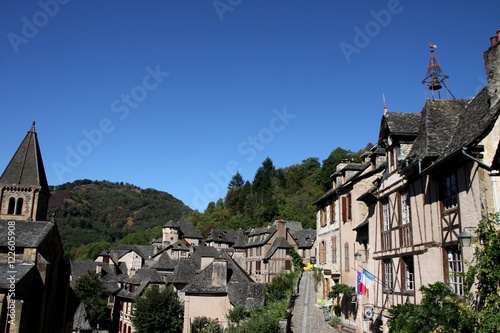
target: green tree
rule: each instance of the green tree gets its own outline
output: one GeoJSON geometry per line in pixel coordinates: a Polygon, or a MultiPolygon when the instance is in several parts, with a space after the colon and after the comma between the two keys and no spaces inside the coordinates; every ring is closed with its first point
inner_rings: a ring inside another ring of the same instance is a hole
{"type": "Polygon", "coordinates": [[[351,158],[353,153],[351,151],[338,147],[331,152],[327,159],[323,160],[323,166],[321,172],[321,184],[320,184],[325,192],[332,188],[332,181],[331,176],[336,170],[337,165],[339,164],[341,160],[347,160],[351,158]]]}
{"type": "Polygon", "coordinates": [[[244,182],[243,178],[239,172],[238,170],[235,175],[232,178],[228,185],[228,190],[239,187],[241,187],[243,186],[245,182],[244,182]]]}
{"type": "Polygon", "coordinates": [[[266,284],[265,291],[265,300],[266,304],[273,303],[273,302],[287,300],[291,295],[293,291],[293,286],[297,279],[297,275],[293,273],[288,273],[283,271],[274,276],[271,283],[266,284]]]}
{"type": "Polygon", "coordinates": [[[226,318],[228,321],[230,328],[233,329],[239,326],[241,322],[250,316],[250,314],[248,310],[242,305],[237,305],[226,314],[226,318]]]}
{"type": "Polygon", "coordinates": [[[392,317],[388,323],[390,331],[396,333],[427,333],[434,332],[453,333],[457,332],[466,333],[473,332],[474,324],[473,314],[469,309],[463,300],[460,299],[458,295],[451,291],[447,285],[441,282],[437,282],[428,286],[424,286],[420,288],[423,295],[421,303],[417,305],[409,303],[398,305],[388,310],[392,317]]]}
{"type": "Polygon", "coordinates": [[[500,215],[498,213],[487,215],[480,221],[476,230],[477,240],[475,244],[475,264],[469,266],[467,274],[467,281],[470,286],[475,282],[477,293],[477,299],[471,299],[472,306],[476,311],[477,319],[476,332],[481,333],[500,332],[500,297],[499,293],[500,269],[497,267],[500,262],[500,228],[499,221],[500,215]]]}
{"type": "Polygon", "coordinates": [[[95,272],[89,272],[88,274],[81,277],[76,283],[75,292],[80,302],[84,304],[86,310],[89,316],[89,322],[94,328],[99,323],[103,323],[105,318],[107,301],[106,300],[102,284],[100,280],[100,275],[95,272]]]}
{"type": "Polygon", "coordinates": [[[148,287],[144,293],[135,299],[134,306],[134,313],[132,317],[132,322],[138,333],[177,333],[182,332],[183,322],[183,305],[178,298],[172,286],[168,286],[163,288],[152,287],[148,287]]]}

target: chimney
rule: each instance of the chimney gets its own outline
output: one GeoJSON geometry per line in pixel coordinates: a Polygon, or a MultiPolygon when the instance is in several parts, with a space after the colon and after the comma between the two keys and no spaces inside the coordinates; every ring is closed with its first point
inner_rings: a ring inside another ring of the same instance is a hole
{"type": "Polygon", "coordinates": [[[498,43],[498,36],[495,35],[495,36],[490,37],[490,40],[491,46],[496,46],[498,43]]]}
{"type": "Polygon", "coordinates": [[[227,279],[227,262],[225,259],[221,259],[217,258],[218,259],[214,259],[214,261],[212,264],[212,286],[215,287],[226,287],[227,279]]]}
{"type": "Polygon", "coordinates": [[[202,270],[204,269],[214,261],[214,258],[212,257],[208,257],[202,256],[201,259],[201,265],[200,270],[202,270]]]}
{"type": "Polygon", "coordinates": [[[497,36],[495,45],[492,37],[491,40],[492,44],[488,50],[484,53],[485,67],[486,73],[488,78],[488,82],[486,87],[490,97],[490,105],[493,106],[499,101],[500,97],[500,48],[498,44],[499,37],[500,33],[500,28],[497,32],[497,36]]]}
{"type": "Polygon", "coordinates": [[[100,265],[96,265],[96,269],[94,270],[96,270],[96,274],[101,275],[102,271],[102,266],[100,265]]]}
{"type": "Polygon", "coordinates": [[[286,222],[284,219],[280,219],[276,221],[277,231],[277,237],[282,237],[286,239],[286,222]]]}

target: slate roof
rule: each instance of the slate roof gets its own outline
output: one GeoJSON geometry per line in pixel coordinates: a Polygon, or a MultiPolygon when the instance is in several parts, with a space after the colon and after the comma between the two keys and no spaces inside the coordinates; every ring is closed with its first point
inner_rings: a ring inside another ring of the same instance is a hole
{"type": "MultiPolygon", "coordinates": [[[[500,102],[490,108],[490,97],[485,87],[471,100],[428,100],[423,109],[419,132],[409,156],[414,159],[421,159],[430,157],[434,157],[432,165],[436,165],[444,159],[465,147],[471,147],[478,144],[492,129],[500,113],[500,102]]],[[[490,163],[494,161],[486,161],[486,163],[490,163]]]]}
{"type": "Polygon", "coordinates": [[[207,238],[207,241],[211,241],[215,242],[228,244],[229,246],[233,245],[236,241],[238,236],[238,231],[236,230],[224,230],[212,229],[210,233],[207,238]]]}
{"type": "Polygon", "coordinates": [[[316,239],[316,230],[312,229],[307,229],[303,230],[299,230],[291,232],[292,237],[293,237],[297,244],[299,249],[300,248],[305,249],[312,248],[316,239]]]}
{"type": "Polygon", "coordinates": [[[119,290],[120,288],[119,282],[120,278],[109,265],[108,263],[96,262],[89,260],[84,261],[73,261],[70,263],[71,267],[71,280],[70,284],[71,288],[75,289],[77,281],[82,277],[90,272],[96,272],[96,267],[101,265],[101,281],[105,291],[109,293],[113,294],[119,290]]]}
{"type": "MultiPolygon", "coordinates": [[[[380,133],[382,135],[388,131],[395,135],[417,135],[419,130],[420,118],[421,117],[420,113],[402,112],[388,112],[382,117],[382,121],[380,133]]],[[[379,144],[383,143],[382,136],[379,139],[379,144]]]]}
{"type": "Polygon", "coordinates": [[[265,260],[269,260],[274,254],[278,249],[288,249],[293,248],[284,237],[277,237],[266,254],[263,259],[265,260]]]}
{"type": "Polygon", "coordinates": [[[226,295],[228,296],[230,302],[233,306],[242,305],[248,309],[260,307],[264,305],[265,293],[264,295],[265,284],[255,283],[243,269],[229,256],[225,250],[220,251],[221,257],[227,262],[227,267],[226,286],[212,286],[212,275],[214,267],[213,263],[207,266],[204,270],[200,271],[193,275],[191,280],[184,290],[188,294],[226,295]]]}
{"type": "Polygon", "coordinates": [[[157,269],[158,270],[169,270],[173,271],[179,261],[171,259],[167,252],[166,251],[162,253],[161,253],[158,259],[155,263],[153,267],[157,269]]]}
{"type": "Polygon", "coordinates": [[[234,306],[240,305],[244,305],[248,309],[254,309],[262,307],[264,305],[265,297],[265,290],[266,284],[261,283],[247,282],[235,284],[232,283],[228,284],[228,294],[230,303],[234,306]]]}
{"type": "Polygon", "coordinates": [[[466,106],[459,118],[457,126],[450,144],[447,148],[444,153],[448,155],[462,147],[466,147],[478,144],[491,130],[499,116],[500,110],[500,102],[490,107],[490,97],[487,91],[487,88],[483,88],[466,106]]]}
{"type": "Polygon", "coordinates": [[[0,178],[0,185],[15,185],[38,186],[49,193],[49,190],[40,149],[35,128],[35,124],[34,121],[31,128],[27,133],[25,137],[0,178]]]}
{"type": "Polygon", "coordinates": [[[246,247],[248,239],[241,229],[238,229],[237,233],[237,237],[234,244],[233,243],[233,248],[242,248],[246,247]]]}
{"type": "MultiPolygon", "coordinates": [[[[54,228],[54,224],[49,222],[37,222],[15,221],[16,247],[23,248],[34,248],[38,247],[51,231],[54,228]]],[[[0,235],[8,235],[8,220],[0,220],[0,235]]],[[[0,237],[0,246],[8,246],[8,241],[7,237],[0,237]]]]}
{"type": "Polygon", "coordinates": [[[73,320],[73,330],[77,331],[80,330],[89,330],[89,331],[93,330],[88,320],[89,315],[88,315],[83,302],[81,302],[78,307],[74,315],[73,320]]]}
{"type": "Polygon", "coordinates": [[[225,286],[212,286],[212,276],[214,268],[214,264],[213,262],[199,272],[199,269],[189,282],[184,290],[186,293],[209,294],[213,294],[228,293],[227,285],[232,284],[249,283],[254,282],[247,273],[222,249],[220,252],[220,258],[226,262],[227,275],[226,284],[225,286]]]}
{"type": "Polygon", "coordinates": [[[275,224],[274,224],[267,227],[255,228],[252,229],[248,232],[247,247],[258,246],[265,244],[269,239],[276,231],[277,228],[275,224]],[[254,238],[256,236],[259,238],[254,238]]]}
{"type": "Polygon", "coordinates": [[[201,267],[201,263],[202,257],[220,258],[222,249],[220,249],[210,246],[196,246],[191,249],[193,250],[190,256],[198,268],[201,267]]]}
{"type": "Polygon", "coordinates": [[[457,100],[427,100],[421,112],[420,126],[418,131],[419,135],[416,138],[409,156],[413,158],[421,159],[425,157],[436,157],[442,155],[447,147],[451,142],[459,121],[460,114],[462,114],[465,107],[470,100],[462,99],[457,100]]]}
{"type": "Polygon", "coordinates": [[[16,284],[26,276],[31,269],[36,269],[34,263],[29,263],[16,264],[14,269],[11,268],[8,263],[0,263],[0,289],[9,289],[10,283],[9,278],[11,278],[11,275],[15,275],[16,284]],[[14,271],[17,273],[10,273],[14,271]]]}
{"type": "Polygon", "coordinates": [[[179,227],[184,237],[186,238],[203,239],[202,235],[201,235],[193,224],[188,222],[179,222],[179,227]]]}
{"type": "Polygon", "coordinates": [[[174,228],[178,229],[179,228],[179,224],[178,224],[172,220],[170,220],[165,224],[163,225],[164,229],[166,227],[170,228],[174,228]]]}
{"type": "Polygon", "coordinates": [[[177,241],[171,244],[166,248],[169,249],[180,251],[189,251],[189,248],[180,240],[177,241]]]}
{"type": "Polygon", "coordinates": [[[120,245],[116,247],[109,251],[109,255],[113,258],[113,252],[118,253],[118,257],[120,258],[126,254],[132,251],[136,252],[142,258],[146,260],[152,257],[154,253],[154,246],[150,245],[143,245],[145,246],[137,245],[120,245]]]}
{"type": "Polygon", "coordinates": [[[172,281],[174,283],[184,284],[188,283],[199,269],[199,266],[197,266],[192,258],[181,258],[178,262],[176,267],[174,271],[174,275],[172,281]]]}
{"type": "Polygon", "coordinates": [[[138,269],[132,277],[127,278],[123,281],[125,284],[134,285],[136,286],[133,292],[130,291],[130,287],[128,288],[122,288],[118,294],[119,297],[130,299],[134,299],[142,294],[145,288],[150,284],[165,284],[165,280],[163,276],[156,271],[156,269],[150,268],[141,268],[143,269],[138,269]]]}
{"type": "Polygon", "coordinates": [[[302,227],[302,223],[298,221],[286,221],[286,227],[288,230],[292,232],[295,231],[303,230],[302,227]]]}

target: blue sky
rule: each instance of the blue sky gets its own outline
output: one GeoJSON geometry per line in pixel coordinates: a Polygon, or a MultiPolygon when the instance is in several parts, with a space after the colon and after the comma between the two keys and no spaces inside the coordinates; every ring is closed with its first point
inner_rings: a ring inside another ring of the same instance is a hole
{"type": "Polygon", "coordinates": [[[100,1],[58,0],[24,1],[5,0],[0,2],[0,119],[3,137],[0,147],[0,170],[5,167],[35,119],[49,184],[55,185],[79,179],[120,181],[169,192],[192,208],[203,211],[208,203],[226,195],[228,182],[238,169],[245,180],[251,180],[264,159],[269,156],[277,167],[286,167],[310,157],[318,157],[322,162],[336,146],[355,151],[376,140],[383,109],[383,93],[390,111],[419,112],[427,96],[421,82],[425,77],[429,58],[429,42],[437,44],[436,55],[449,80],[448,85],[455,98],[471,98],[486,82],[482,54],[490,45],[489,39],[500,27],[500,2],[434,1],[391,0],[387,1],[272,1],[254,0],[178,1],[100,1]]]}

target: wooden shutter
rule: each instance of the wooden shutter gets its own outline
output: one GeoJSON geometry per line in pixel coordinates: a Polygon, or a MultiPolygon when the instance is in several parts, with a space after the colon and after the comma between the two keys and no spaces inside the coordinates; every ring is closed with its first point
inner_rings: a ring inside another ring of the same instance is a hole
{"type": "Polygon", "coordinates": [[[341,212],[342,217],[342,222],[346,222],[347,220],[347,198],[344,196],[342,196],[341,199],[341,207],[342,211],[341,212]]]}

